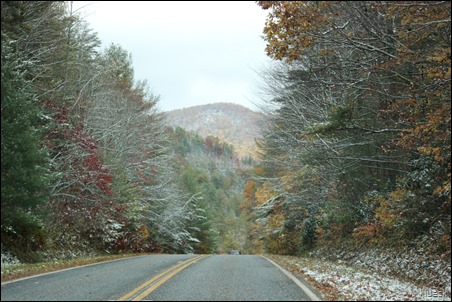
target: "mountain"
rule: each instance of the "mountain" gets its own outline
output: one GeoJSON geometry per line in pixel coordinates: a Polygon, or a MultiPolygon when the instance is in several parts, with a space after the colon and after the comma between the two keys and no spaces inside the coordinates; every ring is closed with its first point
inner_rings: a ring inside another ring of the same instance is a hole
{"type": "Polygon", "coordinates": [[[243,106],[230,103],[213,103],[215,104],[200,105],[166,112],[167,120],[170,126],[175,127],[179,126],[188,131],[192,131],[204,137],[211,135],[217,137],[221,140],[233,145],[240,158],[247,155],[255,156],[257,150],[255,139],[260,137],[260,122],[263,118],[263,114],[251,110],[243,106]]]}

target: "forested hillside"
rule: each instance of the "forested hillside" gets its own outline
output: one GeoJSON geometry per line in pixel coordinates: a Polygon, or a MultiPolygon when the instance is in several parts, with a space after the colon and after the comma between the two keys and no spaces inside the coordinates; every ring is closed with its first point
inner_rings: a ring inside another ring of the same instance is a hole
{"type": "Polygon", "coordinates": [[[205,137],[211,135],[215,136],[224,141],[234,145],[236,151],[239,157],[251,156],[256,157],[257,153],[257,147],[254,141],[261,137],[263,115],[240,105],[229,103],[215,103],[213,104],[201,105],[192,107],[174,110],[165,113],[169,124],[174,127],[178,126],[190,131],[193,131],[198,134],[205,137]]]}
{"type": "Polygon", "coordinates": [[[182,132],[170,130],[163,114],[156,109],[158,98],[152,94],[146,82],[135,81],[131,54],[120,46],[113,44],[101,51],[98,36],[78,15],[73,13],[70,2],[18,1],[10,2],[2,1],[1,38],[2,51],[1,170],[1,229],[2,251],[24,261],[71,258],[107,252],[111,253],[129,251],[170,252],[216,251],[216,247],[228,245],[219,236],[226,231],[224,227],[206,227],[215,223],[226,223],[236,217],[234,210],[240,201],[240,182],[234,176],[235,159],[232,147],[212,137],[204,139],[183,134],[184,139],[178,144],[182,132]],[[194,162],[184,158],[197,153],[203,162],[194,162]],[[232,164],[219,165],[219,157],[232,164]],[[217,214],[212,210],[214,206],[224,209],[217,214]]]}
{"type": "Polygon", "coordinates": [[[238,159],[233,146],[220,140],[216,137],[208,136],[204,138],[192,132],[188,132],[182,128],[176,126],[171,136],[174,145],[173,149],[176,154],[177,163],[180,168],[180,183],[186,195],[192,197],[198,210],[199,221],[191,225],[191,235],[200,241],[195,246],[195,253],[218,253],[227,252],[231,249],[246,251],[248,217],[239,209],[244,200],[242,192],[246,181],[247,171],[252,163],[249,159],[244,161],[238,159]]]}
{"type": "Polygon", "coordinates": [[[268,129],[260,143],[263,156],[254,178],[246,186],[247,207],[257,218],[250,231],[256,249],[274,253],[295,255],[320,247],[334,247],[343,253],[347,250],[388,247],[418,251],[432,258],[434,254],[450,259],[451,213],[451,6],[450,2],[328,2],[262,1],[258,4],[269,12],[264,31],[268,55],[277,61],[264,74],[266,92],[272,95],[262,107],[267,110],[268,129]]]}

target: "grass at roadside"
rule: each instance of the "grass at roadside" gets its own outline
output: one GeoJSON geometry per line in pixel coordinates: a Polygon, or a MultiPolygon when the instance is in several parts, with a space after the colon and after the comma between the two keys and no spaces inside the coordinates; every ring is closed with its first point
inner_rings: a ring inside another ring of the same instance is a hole
{"type": "Polygon", "coordinates": [[[44,273],[55,271],[67,268],[75,267],[89,264],[118,259],[132,257],[137,256],[146,255],[148,254],[139,254],[129,253],[131,254],[126,254],[108,255],[98,256],[87,258],[77,258],[68,260],[64,260],[51,262],[47,262],[28,264],[21,263],[19,264],[14,264],[6,266],[2,265],[1,272],[1,282],[10,281],[16,279],[34,275],[44,273]]]}

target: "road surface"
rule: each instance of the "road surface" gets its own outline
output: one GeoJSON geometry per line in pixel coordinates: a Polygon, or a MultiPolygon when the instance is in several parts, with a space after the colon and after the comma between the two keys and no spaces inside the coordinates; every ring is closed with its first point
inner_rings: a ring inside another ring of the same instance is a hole
{"type": "Polygon", "coordinates": [[[320,299],[297,279],[279,268],[264,257],[247,255],[150,255],[105,262],[22,279],[1,284],[1,300],[66,301],[144,300],[165,301],[305,301],[320,299]]]}

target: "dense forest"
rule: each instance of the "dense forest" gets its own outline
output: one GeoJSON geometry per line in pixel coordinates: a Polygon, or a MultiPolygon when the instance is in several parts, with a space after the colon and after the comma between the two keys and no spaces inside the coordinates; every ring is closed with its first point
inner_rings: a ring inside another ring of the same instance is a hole
{"type": "Polygon", "coordinates": [[[157,109],[158,97],[151,93],[146,81],[135,81],[131,54],[115,43],[100,51],[100,40],[82,18],[72,12],[71,2],[50,2],[2,1],[1,40],[2,44],[1,177],[1,231],[2,249],[23,261],[35,261],[86,256],[102,253],[134,252],[207,253],[241,245],[237,240],[246,235],[237,224],[239,214],[237,210],[244,182],[236,172],[241,164],[236,158],[233,147],[214,137],[203,137],[168,127],[164,114],[157,109]]]}
{"type": "Polygon", "coordinates": [[[450,255],[451,213],[451,2],[391,2],[357,1],[333,2],[259,1],[258,5],[269,12],[264,30],[267,54],[276,62],[261,74],[265,80],[264,90],[269,96],[262,107],[267,113],[268,128],[259,144],[262,156],[254,177],[248,181],[245,192],[246,208],[257,217],[249,233],[255,247],[272,253],[296,255],[320,246],[394,247],[415,245],[430,252],[450,255]]]}
{"type": "Polygon", "coordinates": [[[101,253],[143,252],[168,253],[220,253],[234,248],[245,252],[297,255],[323,247],[348,245],[362,248],[422,245],[429,253],[450,255],[451,211],[451,40],[451,2],[329,2],[261,1],[256,4],[269,11],[267,22],[263,26],[267,55],[274,60],[267,70],[261,72],[266,99],[262,103],[265,125],[257,142],[259,156],[239,158],[233,146],[214,136],[203,136],[179,127],[170,127],[164,113],[158,110],[159,97],[151,91],[147,81],[135,81],[131,54],[120,45],[112,44],[102,50],[98,36],[80,16],[72,11],[71,2],[33,1],[1,1],[1,232],[2,254],[9,253],[26,262],[89,256],[101,253]]]}

